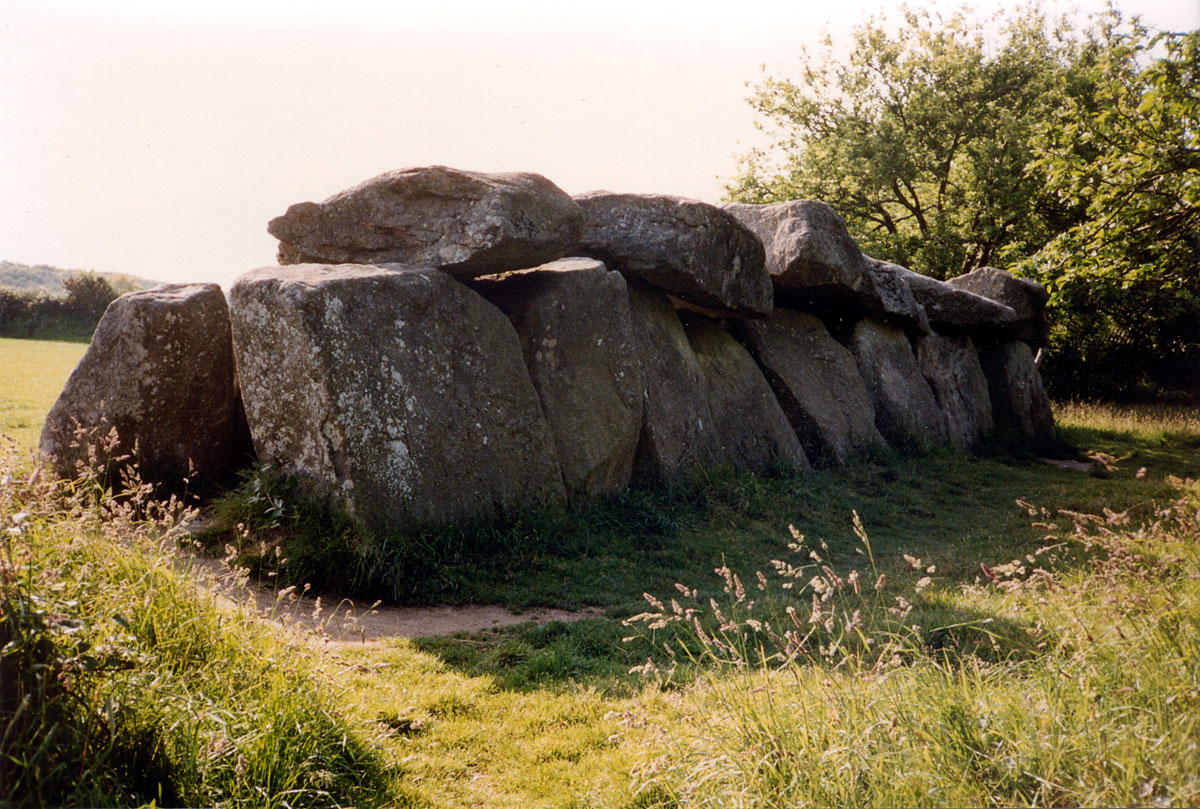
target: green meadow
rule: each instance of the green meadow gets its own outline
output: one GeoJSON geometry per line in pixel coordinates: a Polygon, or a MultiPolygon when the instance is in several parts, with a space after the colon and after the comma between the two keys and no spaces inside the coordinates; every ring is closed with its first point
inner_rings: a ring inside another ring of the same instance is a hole
{"type": "Polygon", "coordinates": [[[86,349],[86,343],[41,341],[20,339],[0,338],[0,406],[0,433],[15,439],[24,447],[35,446],[46,414],[56,399],[66,380],[86,349]]]}
{"type": "Polygon", "coordinates": [[[670,492],[635,491],[589,507],[401,538],[385,553],[364,553],[345,523],[314,510],[267,470],[250,470],[239,488],[205,507],[203,532],[184,530],[194,515],[143,500],[115,498],[92,483],[67,486],[34,474],[30,454],[43,416],[84,348],[78,344],[4,340],[0,342],[0,428],[12,439],[0,464],[0,647],[0,805],[94,805],[647,807],[859,805],[1196,805],[1200,797],[1200,420],[1194,407],[1056,404],[1060,432],[1078,469],[1050,463],[996,439],[973,454],[942,449],[918,457],[876,452],[837,468],[753,476],[718,468],[670,492]],[[313,585],[326,609],[343,597],[400,604],[501,604],[515,609],[596,607],[586,620],[436,637],[359,642],[267,621],[221,597],[207,565],[193,563],[197,540],[209,554],[246,566],[276,590],[281,611],[297,586],[313,585]]]}

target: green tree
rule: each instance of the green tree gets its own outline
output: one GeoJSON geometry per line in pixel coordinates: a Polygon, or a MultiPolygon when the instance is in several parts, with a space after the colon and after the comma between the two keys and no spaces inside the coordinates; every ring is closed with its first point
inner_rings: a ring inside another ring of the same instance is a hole
{"type": "Polygon", "coordinates": [[[1053,331],[1044,374],[1057,393],[1106,395],[1200,385],[1200,32],[1151,34],[1136,18],[1126,20],[1113,6],[1080,29],[1063,20],[1048,21],[1034,5],[982,23],[969,21],[964,11],[944,19],[930,12],[906,10],[895,30],[876,19],[856,29],[848,58],[836,59],[827,40],[824,55],[804,54],[797,79],[767,78],[750,99],[775,145],[744,156],[740,173],[727,187],[731,200],[766,202],[807,197],[827,201],[840,212],[867,252],[941,278],[991,263],[1041,280],[1049,288],[1053,331]]]}
{"type": "Polygon", "coordinates": [[[1072,210],[1045,192],[1044,177],[1029,170],[1038,136],[1065,95],[1085,89],[1076,78],[1083,46],[1062,21],[1052,25],[1031,5],[1007,17],[972,23],[961,10],[946,19],[932,12],[903,9],[903,23],[892,33],[883,19],[857,27],[848,59],[837,59],[827,37],[823,54],[803,53],[798,79],[769,78],[757,85],[751,101],[775,145],[743,157],[740,174],[726,187],[731,200],[765,202],[808,197],[825,201],[838,210],[868,252],[940,278],[1032,254],[1063,227],[1072,210]]]}
{"type": "Polygon", "coordinates": [[[1044,175],[1062,204],[1084,212],[1079,222],[1064,230],[1020,269],[1040,279],[1051,291],[1056,335],[1048,371],[1073,391],[1101,394],[1167,387],[1200,387],[1200,32],[1150,34],[1136,20],[1126,26],[1110,17],[1097,33],[1102,45],[1092,68],[1094,90],[1088,104],[1068,96],[1041,131],[1043,150],[1032,169],[1044,175]]]}
{"type": "Polygon", "coordinates": [[[95,320],[100,318],[108,305],[117,297],[117,293],[106,278],[94,272],[77,272],[65,279],[63,283],[67,293],[64,307],[67,313],[74,316],[95,320]]]}

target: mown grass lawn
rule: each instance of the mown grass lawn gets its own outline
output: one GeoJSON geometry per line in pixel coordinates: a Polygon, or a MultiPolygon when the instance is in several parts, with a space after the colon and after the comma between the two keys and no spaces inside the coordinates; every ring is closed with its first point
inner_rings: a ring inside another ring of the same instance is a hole
{"type": "MultiPolygon", "coordinates": [[[[1185,519],[1198,493],[1177,480],[1200,477],[1200,417],[1188,408],[1118,408],[1059,404],[1060,432],[1081,453],[1101,453],[1107,467],[1076,472],[994,444],[973,455],[942,450],[918,457],[871,455],[841,468],[755,477],[718,470],[675,492],[637,492],[588,509],[407,538],[380,567],[413,575],[392,593],[407,601],[603,607],[603,618],[447,637],[347,643],[266,632],[165,571],[178,551],[135,514],[116,518],[21,488],[28,475],[7,471],[0,520],[7,525],[5,602],[53,604],[48,638],[87,705],[116,705],[102,722],[69,698],[84,731],[134,729],[149,743],[169,796],[237,805],[588,806],[1195,804],[1200,791],[1200,572],[1194,523],[1185,519]],[[814,576],[831,583],[834,571],[843,584],[827,605],[833,632],[811,636],[788,665],[761,666],[772,644],[744,619],[784,626],[789,605],[809,630],[814,576]],[[643,593],[699,609],[701,631],[672,620],[651,631],[621,621],[653,607],[643,593]],[[75,671],[83,641],[122,650],[121,668],[75,671]],[[727,613],[726,638],[759,638],[737,654],[715,653],[710,597],[727,613]],[[749,614],[713,569],[728,566],[759,610],[749,614]],[[800,579],[776,576],[775,559],[808,566],[800,579]],[[846,633],[847,626],[894,654],[885,659],[846,633]],[[855,569],[867,600],[855,603],[846,583],[855,569]],[[855,513],[869,538],[872,568],[851,518],[855,513]],[[806,537],[806,552],[790,551],[791,527],[806,537]],[[1072,513],[1101,515],[1079,534],[1072,513]],[[246,672],[236,689],[216,685],[235,671],[246,672]],[[182,619],[187,643],[171,642],[182,619]],[[698,591],[686,600],[675,583],[698,591]]],[[[31,368],[2,377],[0,401],[21,403],[3,429],[27,446],[83,347],[8,340],[0,348],[31,368]]],[[[269,528],[250,528],[245,547],[321,528],[288,505],[269,528]]],[[[138,758],[136,746],[92,748],[92,773],[138,758]]],[[[103,803],[120,767],[75,795],[75,802],[103,803]]],[[[325,583],[348,586],[354,577],[334,568],[325,583]]],[[[68,783],[79,770],[43,768],[68,783]]]]}
{"type": "Polygon", "coordinates": [[[0,434],[12,437],[23,447],[35,447],[45,417],[72,371],[86,349],[86,344],[77,342],[59,342],[5,338],[0,338],[0,434]]]}

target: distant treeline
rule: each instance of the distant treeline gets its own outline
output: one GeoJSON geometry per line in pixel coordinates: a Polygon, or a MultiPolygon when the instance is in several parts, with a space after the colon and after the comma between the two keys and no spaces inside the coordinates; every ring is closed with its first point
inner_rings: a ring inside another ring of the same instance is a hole
{"type": "Polygon", "coordinates": [[[134,280],[119,276],[111,278],[92,272],[75,272],[62,281],[66,295],[51,295],[41,291],[20,290],[0,287],[0,337],[37,337],[49,339],[88,340],[109,303],[121,294],[140,287],[134,280]]]}

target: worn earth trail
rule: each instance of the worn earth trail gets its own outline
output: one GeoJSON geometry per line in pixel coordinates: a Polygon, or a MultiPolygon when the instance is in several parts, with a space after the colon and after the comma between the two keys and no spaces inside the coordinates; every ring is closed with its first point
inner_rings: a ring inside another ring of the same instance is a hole
{"type": "Polygon", "coordinates": [[[249,579],[220,560],[189,557],[188,564],[201,580],[214,585],[226,597],[239,604],[252,604],[260,616],[287,626],[303,629],[320,635],[334,642],[364,642],[399,637],[409,638],[474,632],[526,623],[547,623],[557,621],[573,621],[600,615],[604,611],[599,608],[586,608],[580,611],[546,608],[538,608],[515,612],[505,607],[492,605],[444,606],[396,606],[360,604],[348,599],[334,602],[293,589],[277,590],[249,579]]]}

